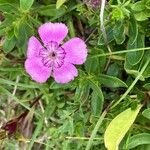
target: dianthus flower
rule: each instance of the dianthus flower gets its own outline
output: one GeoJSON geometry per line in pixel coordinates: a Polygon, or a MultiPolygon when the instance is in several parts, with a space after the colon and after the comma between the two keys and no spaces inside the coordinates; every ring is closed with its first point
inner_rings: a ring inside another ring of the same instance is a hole
{"type": "Polygon", "coordinates": [[[68,32],[68,29],[66,25],[62,23],[53,23],[49,22],[44,24],[39,27],[38,32],[42,42],[40,42],[37,38],[33,36],[29,39],[27,53],[27,58],[25,62],[25,66],[26,72],[30,75],[32,79],[39,83],[43,83],[47,81],[50,76],[54,77],[55,81],[58,83],[67,83],[72,80],[77,76],[78,76],[78,72],[75,66],[73,65],[80,65],[84,63],[86,59],[87,55],[87,50],[86,45],[82,39],[75,37],[63,44],[61,43],[62,41],[66,36],[68,32]]]}

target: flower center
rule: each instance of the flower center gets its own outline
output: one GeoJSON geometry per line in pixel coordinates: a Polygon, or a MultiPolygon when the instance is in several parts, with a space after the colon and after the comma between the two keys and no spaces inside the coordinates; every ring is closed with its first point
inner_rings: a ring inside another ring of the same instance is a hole
{"type": "Polygon", "coordinates": [[[56,42],[51,41],[51,42],[48,43],[45,48],[40,50],[39,55],[42,59],[42,62],[44,66],[49,67],[54,67],[58,68],[62,66],[64,62],[65,54],[66,54],[64,49],[56,42]]]}

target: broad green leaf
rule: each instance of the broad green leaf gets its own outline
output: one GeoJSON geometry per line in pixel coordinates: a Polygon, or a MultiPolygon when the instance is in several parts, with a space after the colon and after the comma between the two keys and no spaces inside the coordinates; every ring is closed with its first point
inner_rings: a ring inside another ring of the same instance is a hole
{"type": "Polygon", "coordinates": [[[104,97],[102,91],[101,92],[101,87],[99,87],[97,83],[94,81],[89,79],[88,81],[89,81],[90,86],[92,89],[94,93],[92,94],[96,94],[96,97],[94,97],[98,99],[94,99],[93,102],[94,100],[96,101],[92,103],[94,104],[91,105],[96,105],[96,103],[100,105],[96,106],[97,107],[99,108],[94,108],[94,106],[92,106],[95,110],[95,114],[96,112],[97,111],[97,113],[101,113],[103,106],[104,101],[104,97]],[[99,109],[98,112],[96,109],[99,109]]]}
{"type": "Polygon", "coordinates": [[[93,91],[92,94],[91,103],[91,107],[92,111],[91,109],[93,115],[95,116],[99,116],[102,110],[103,103],[102,102],[96,91],[93,91]]]}
{"type": "Polygon", "coordinates": [[[99,58],[96,58],[92,59],[87,59],[87,60],[84,65],[86,70],[88,73],[92,73],[98,70],[99,66],[99,58]]]}
{"type": "Polygon", "coordinates": [[[14,32],[15,36],[18,40],[17,41],[17,46],[21,48],[22,47],[24,46],[22,45],[26,45],[27,41],[28,38],[33,34],[33,30],[31,26],[30,26],[26,20],[21,20],[23,21],[17,21],[14,25],[14,32]],[[25,36],[22,36],[23,35],[25,36]]]}
{"type": "Polygon", "coordinates": [[[147,20],[150,16],[150,11],[148,9],[135,13],[135,17],[137,21],[143,21],[147,20]]]}
{"type": "MultiPolygon", "coordinates": [[[[105,57],[91,59],[87,59],[84,65],[85,66],[85,70],[89,73],[96,73],[97,75],[102,72],[103,72],[106,61],[106,57],[104,56],[105,57]]],[[[90,55],[103,54],[104,54],[103,50],[99,50],[93,49],[91,47],[91,51],[95,52],[90,55]]]]}
{"type": "Polygon", "coordinates": [[[34,2],[34,0],[20,0],[20,8],[25,11],[29,10],[33,4],[34,2]]]}
{"type": "Polygon", "coordinates": [[[124,148],[128,149],[131,149],[136,147],[140,145],[149,144],[150,144],[150,134],[148,133],[143,133],[135,135],[130,138],[129,138],[127,146],[124,148]]]}
{"type": "Polygon", "coordinates": [[[9,53],[15,46],[16,42],[16,40],[14,36],[13,35],[11,39],[6,38],[4,43],[3,46],[3,50],[5,53],[9,53]]]}
{"type": "Polygon", "coordinates": [[[66,13],[66,8],[62,6],[61,8],[58,9],[60,10],[56,9],[56,5],[54,4],[50,4],[52,5],[43,6],[38,9],[39,14],[45,16],[53,16],[51,17],[61,16],[66,13]]]}
{"type": "Polygon", "coordinates": [[[100,74],[98,78],[97,78],[101,84],[103,84],[108,87],[114,87],[112,88],[121,87],[127,87],[127,86],[124,82],[119,79],[119,78],[107,75],[101,74],[100,74]]]}
{"type": "Polygon", "coordinates": [[[123,22],[119,21],[115,24],[115,25],[113,29],[113,35],[115,39],[117,44],[122,44],[124,42],[125,38],[125,30],[123,22]]]}
{"type": "Polygon", "coordinates": [[[149,119],[150,119],[150,108],[146,108],[148,109],[145,109],[142,113],[143,116],[149,119]]]}
{"type": "MultiPolygon", "coordinates": [[[[108,43],[109,43],[114,40],[113,31],[113,30],[111,26],[107,26],[106,29],[107,39],[108,43]]],[[[100,45],[104,45],[105,43],[104,36],[103,38],[103,33],[101,33],[99,38],[98,43],[100,45]]]]}
{"type": "MultiPolygon", "coordinates": [[[[129,21],[129,33],[128,34],[129,34],[129,44],[128,47],[130,48],[129,46],[131,45],[132,46],[133,43],[135,42],[136,39],[137,39],[137,36],[138,36],[138,25],[137,25],[137,22],[134,17],[132,16],[129,21]]],[[[131,48],[132,48],[132,47],[131,48]]]]}
{"type": "Polygon", "coordinates": [[[12,13],[10,12],[15,13],[17,12],[17,10],[16,6],[11,3],[7,3],[1,4],[0,2],[0,11],[5,12],[7,12],[12,13]]]}
{"type": "MultiPolygon", "coordinates": [[[[126,56],[126,61],[128,61],[131,65],[135,65],[142,59],[144,52],[145,51],[134,51],[136,52],[131,52],[127,53],[126,56]]],[[[130,49],[140,48],[144,48],[145,46],[144,42],[145,40],[145,36],[140,34],[139,33],[137,37],[134,41],[133,43],[133,41],[129,39],[128,43],[128,47],[127,47],[129,50],[130,51],[130,49]]]]}
{"type": "MultiPolygon", "coordinates": [[[[140,65],[139,63],[135,65],[131,65],[128,61],[125,61],[124,68],[128,74],[131,74],[136,78],[140,72],[139,70],[141,69],[139,67],[144,65],[145,62],[144,61],[143,65],[140,65]]],[[[145,76],[144,78],[143,73],[140,77],[140,80],[143,81],[145,80],[145,76]]]]}
{"type": "Polygon", "coordinates": [[[121,71],[120,65],[116,62],[115,62],[111,64],[110,64],[107,70],[107,73],[106,74],[110,76],[117,77],[120,75],[121,71]]]}
{"type": "Polygon", "coordinates": [[[58,9],[68,0],[57,0],[56,5],[56,9],[58,9]]]}
{"type": "Polygon", "coordinates": [[[138,105],[137,109],[135,110],[130,109],[132,108],[127,109],[118,115],[111,121],[106,130],[104,135],[104,139],[105,145],[108,150],[116,150],[120,149],[118,148],[121,141],[129,129],[132,125],[136,118],[142,106],[143,105],[138,105]]]}
{"type": "MultiPolygon", "coordinates": [[[[138,33],[138,29],[137,22],[133,16],[132,16],[130,20],[129,29],[129,39],[127,45],[127,50],[128,48],[130,52],[130,48],[131,49],[140,48],[142,48],[146,45],[144,44],[145,36],[142,34],[138,33]]],[[[134,51],[136,52],[131,52],[127,53],[126,56],[126,61],[128,61],[131,65],[135,65],[142,59],[144,52],[145,51],[134,51]]]]}
{"type": "Polygon", "coordinates": [[[145,9],[145,5],[144,5],[143,1],[139,1],[135,3],[131,6],[132,10],[137,11],[141,11],[145,9]]]}
{"type": "Polygon", "coordinates": [[[5,19],[1,24],[0,26],[1,28],[5,28],[8,32],[9,29],[10,31],[12,27],[11,28],[10,24],[15,21],[16,17],[15,19],[16,16],[13,15],[15,14],[7,13],[8,12],[4,13],[5,19]]]}

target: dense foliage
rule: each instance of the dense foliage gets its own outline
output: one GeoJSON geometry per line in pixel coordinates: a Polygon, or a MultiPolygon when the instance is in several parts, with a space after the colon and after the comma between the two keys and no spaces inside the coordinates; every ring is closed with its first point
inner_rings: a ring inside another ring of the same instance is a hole
{"type": "Polygon", "coordinates": [[[112,148],[115,145],[120,150],[124,149],[150,150],[150,54],[150,0],[114,0],[106,1],[86,0],[48,0],[0,0],[0,48],[0,125],[1,129],[0,131],[1,149],[12,150],[20,149],[71,150],[80,150],[84,149],[103,150],[107,147],[110,150],[117,150],[112,148]],[[28,40],[33,35],[38,36],[37,31],[38,27],[45,22],[63,22],[69,27],[69,33],[65,41],[71,38],[77,36],[85,41],[88,49],[88,56],[85,64],[77,67],[79,74],[75,79],[67,84],[58,84],[51,77],[46,83],[40,84],[33,81],[24,69],[28,40]],[[106,10],[103,12],[102,4],[106,10]]]}

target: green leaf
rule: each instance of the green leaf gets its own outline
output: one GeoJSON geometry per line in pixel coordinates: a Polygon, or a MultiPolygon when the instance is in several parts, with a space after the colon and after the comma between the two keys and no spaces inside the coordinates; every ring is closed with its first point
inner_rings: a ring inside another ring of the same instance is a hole
{"type": "Polygon", "coordinates": [[[55,81],[51,83],[53,84],[50,85],[50,89],[60,89],[60,88],[64,89],[71,88],[71,84],[70,83],[66,84],[62,84],[56,83],[55,81]]]}
{"type": "MultiPolygon", "coordinates": [[[[137,22],[133,16],[131,16],[130,20],[129,20],[130,22],[129,22],[129,33],[128,34],[129,34],[129,45],[128,46],[129,48],[131,47],[129,47],[131,45],[132,46],[132,44],[135,42],[136,39],[137,39],[137,36],[138,36],[138,25],[137,25],[137,22]]],[[[131,48],[132,48],[132,47],[131,48]]]]}
{"type": "Polygon", "coordinates": [[[148,0],[146,2],[146,8],[149,9],[150,9],[150,1],[148,0]]]}
{"type": "MultiPolygon", "coordinates": [[[[113,30],[111,26],[107,26],[106,29],[107,39],[108,43],[109,43],[114,40],[113,31],[113,30]]],[[[105,43],[104,36],[103,38],[103,33],[101,33],[99,38],[98,43],[100,45],[104,45],[105,43]]]]}
{"type": "Polygon", "coordinates": [[[124,15],[121,7],[119,6],[118,6],[114,8],[112,12],[112,19],[116,20],[120,20],[124,19],[125,16],[124,15]]]}
{"type": "Polygon", "coordinates": [[[66,8],[62,6],[61,8],[58,9],[60,10],[56,9],[56,5],[55,4],[51,4],[51,5],[44,6],[39,8],[38,10],[39,14],[45,16],[50,16],[54,17],[58,16],[56,17],[61,16],[66,13],[66,8]]]}
{"type": "Polygon", "coordinates": [[[120,149],[118,148],[121,141],[131,126],[135,120],[142,106],[143,105],[138,105],[137,109],[135,110],[131,110],[131,108],[127,109],[115,117],[108,126],[106,130],[104,135],[104,139],[105,145],[108,150],[116,150],[120,149]]]}
{"type": "MultiPolygon", "coordinates": [[[[96,74],[94,73],[98,74],[97,75],[102,72],[103,72],[106,61],[106,57],[100,57],[102,58],[87,59],[84,65],[86,71],[91,74],[92,73],[96,74]]],[[[99,54],[104,54],[103,50],[96,51],[98,50],[95,49],[91,49],[91,51],[95,52],[90,55],[94,55],[99,54]]]]}
{"type": "Polygon", "coordinates": [[[33,4],[34,2],[34,0],[20,0],[20,8],[25,11],[29,10],[33,4]]]}
{"type": "Polygon", "coordinates": [[[88,82],[90,83],[90,87],[91,87],[94,93],[92,94],[96,94],[96,98],[95,96],[96,99],[92,100],[95,101],[94,100],[96,101],[91,103],[94,103],[92,105],[93,109],[94,109],[96,115],[96,113],[99,113],[100,114],[102,110],[104,101],[104,97],[100,87],[98,85],[95,81],[89,79],[88,82]],[[96,105],[96,103],[100,104],[97,106],[95,107],[97,107],[99,108],[94,108],[95,106],[93,106],[94,105],[96,105]]]}
{"type": "MultiPolygon", "coordinates": [[[[140,68],[144,65],[146,61],[150,59],[149,57],[150,55],[150,51],[149,51],[145,52],[145,53],[141,62],[140,67],[140,68]]],[[[150,65],[148,65],[143,73],[143,77],[145,78],[149,78],[150,76],[150,65]]]]}
{"type": "Polygon", "coordinates": [[[150,83],[145,83],[147,84],[143,85],[144,88],[148,90],[150,90],[150,83]]]}
{"type": "Polygon", "coordinates": [[[112,88],[123,87],[127,87],[127,86],[124,82],[119,79],[119,78],[107,75],[101,74],[100,74],[98,78],[99,82],[102,84],[103,84],[108,87],[114,87],[112,88]]]}
{"type": "Polygon", "coordinates": [[[142,114],[143,116],[149,119],[150,119],[150,108],[146,109],[142,112],[142,114]]]}
{"type": "Polygon", "coordinates": [[[150,16],[150,11],[147,9],[144,10],[136,13],[135,12],[135,17],[137,21],[143,21],[147,20],[150,16]]]}
{"type": "Polygon", "coordinates": [[[113,29],[113,35],[115,39],[117,44],[122,44],[125,40],[125,30],[123,22],[119,21],[118,20],[113,29]]]}
{"type": "Polygon", "coordinates": [[[124,148],[128,149],[131,149],[136,147],[140,145],[149,144],[150,144],[150,134],[148,133],[143,133],[135,135],[130,138],[129,138],[127,146],[124,148]]]}
{"type": "Polygon", "coordinates": [[[112,63],[111,63],[108,68],[107,71],[106,75],[107,73],[107,75],[116,77],[120,76],[121,70],[120,65],[116,62],[112,63]]]}
{"type": "Polygon", "coordinates": [[[17,9],[15,5],[8,3],[3,3],[5,4],[0,4],[0,11],[5,12],[7,12],[12,13],[10,12],[15,13],[17,12],[17,9]]]}
{"type": "Polygon", "coordinates": [[[14,25],[14,32],[15,36],[18,40],[17,41],[17,46],[19,47],[23,47],[23,45],[26,45],[27,39],[33,34],[33,30],[31,26],[30,26],[26,20],[21,20],[23,21],[17,21],[14,25]],[[22,36],[23,35],[25,36],[22,36]]]}
{"type": "MultiPolygon", "coordinates": [[[[150,51],[146,51],[144,54],[144,55],[141,62],[135,65],[130,64],[129,61],[125,61],[124,67],[127,73],[131,74],[135,77],[139,75],[137,74],[141,73],[139,71],[143,66],[149,59],[150,53],[150,51]]],[[[150,77],[150,65],[148,65],[143,73],[140,77],[140,80],[142,81],[146,80],[144,79],[150,77]]]]}
{"type": "Polygon", "coordinates": [[[10,0],[0,0],[0,4],[10,3],[10,4],[14,3],[18,3],[18,0],[12,0],[14,1],[10,0]]]}
{"type": "Polygon", "coordinates": [[[103,103],[102,102],[99,96],[98,97],[98,93],[95,91],[92,92],[91,105],[91,109],[93,110],[91,110],[93,115],[95,116],[99,116],[102,110],[103,103]]]}
{"type": "Polygon", "coordinates": [[[58,9],[68,0],[57,0],[56,5],[56,9],[58,9]]]}
{"type": "Polygon", "coordinates": [[[99,65],[99,58],[94,58],[96,59],[87,59],[87,60],[84,65],[87,72],[90,73],[97,71],[99,66],[98,63],[99,65]]]}
{"type": "Polygon", "coordinates": [[[14,36],[13,35],[11,39],[6,38],[4,43],[3,46],[3,50],[5,53],[9,53],[15,46],[16,42],[16,40],[14,36]]]}
{"type": "MultiPolygon", "coordinates": [[[[136,52],[131,52],[127,53],[126,56],[126,61],[128,61],[131,65],[135,65],[139,63],[139,62],[142,58],[144,53],[144,51],[134,51],[136,52]]],[[[129,39],[127,48],[129,49],[130,52],[130,48],[131,49],[140,48],[144,48],[145,46],[144,42],[145,40],[145,36],[141,34],[138,34],[137,38],[134,40],[134,43],[133,41],[129,39]]]]}
{"type": "Polygon", "coordinates": [[[137,11],[141,11],[145,9],[145,5],[144,5],[143,1],[139,1],[135,3],[131,6],[132,10],[137,11]]]}
{"type": "MultiPolygon", "coordinates": [[[[134,65],[132,65],[127,61],[125,61],[124,68],[128,74],[131,74],[135,77],[139,76],[137,75],[140,74],[139,69],[139,64],[132,66],[134,65]]],[[[145,80],[144,75],[143,77],[143,73],[140,77],[140,80],[143,81],[145,80]]]]}

